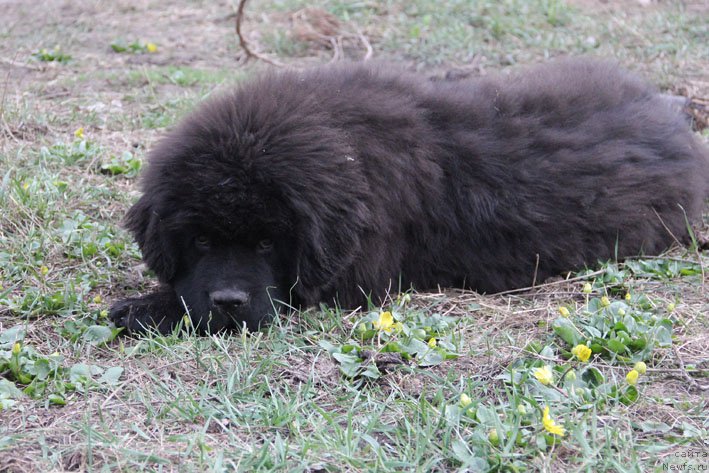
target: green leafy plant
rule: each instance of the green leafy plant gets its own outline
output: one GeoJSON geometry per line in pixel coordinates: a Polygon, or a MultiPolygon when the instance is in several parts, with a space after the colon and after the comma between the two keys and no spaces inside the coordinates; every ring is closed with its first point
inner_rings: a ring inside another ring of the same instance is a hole
{"type": "Polygon", "coordinates": [[[126,249],[126,244],[124,240],[117,237],[115,228],[94,221],[81,211],[75,211],[70,217],[63,220],[58,228],[58,232],[66,248],[67,256],[72,258],[89,259],[96,257],[115,258],[122,254],[126,249]]]}
{"type": "Polygon", "coordinates": [[[32,56],[34,59],[44,62],[51,62],[66,63],[71,60],[71,56],[62,52],[61,48],[57,45],[52,49],[47,49],[43,48],[33,53],[32,56]]]}
{"type": "MultiPolygon", "coordinates": [[[[82,363],[66,366],[64,357],[57,353],[46,355],[41,354],[30,345],[24,343],[25,331],[23,326],[17,325],[0,333],[0,373],[4,373],[4,378],[0,380],[0,409],[12,408],[23,395],[36,399],[46,399],[49,404],[65,405],[67,394],[74,391],[83,392],[92,389],[115,385],[124,371],[122,367],[113,367],[105,368],[95,365],[88,365],[82,363]],[[19,386],[24,386],[21,390],[19,386]]],[[[101,342],[108,341],[109,337],[101,342]]]]}
{"type": "Polygon", "coordinates": [[[672,259],[659,258],[657,259],[647,259],[629,260],[625,262],[625,266],[630,269],[635,276],[656,279],[668,279],[680,276],[702,276],[702,267],[695,262],[672,259]]]}
{"type": "Polygon", "coordinates": [[[580,344],[587,345],[594,354],[628,363],[649,359],[654,347],[670,347],[673,324],[671,316],[666,310],[658,310],[650,300],[644,295],[631,296],[629,292],[624,299],[611,302],[606,296],[587,298],[587,303],[574,313],[573,317],[559,317],[552,324],[553,331],[566,343],[567,347],[574,347],[580,344]]]}
{"type": "Polygon", "coordinates": [[[128,151],[126,151],[119,156],[112,155],[110,161],[101,165],[101,172],[105,174],[116,175],[123,175],[127,177],[135,177],[140,171],[142,164],[141,160],[128,151]]]}
{"type": "Polygon", "coordinates": [[[131,53],[136,54],[149,53],[153,53],[157,52],[157,47],[155,43],[136,40],[128,42],[120,38],[113,41],[110,46],[113,51],[117,53],[131,53]]]}
{"type": "Polygon", "coordinates": [[[50,162],[60,162],[66,165],[75,165],[86,161],[90,161],[97,157],[102,150],[99,146],[83,138],[77,138],[73,141],[69,143],[59,143],[49,147],[42,147],[40,150],[40,158],[45,161],[50,162]]]}
{"type": "Polygon", "coordinates": [[[558,308],[560,315],[552,324],[553,331],[546,342],[533,341],[524,348],[529,355],[515,360],[496,378],[505,385],[506,398],[496,404],[476,399],[464,390],[449,400],[442,409],[446,422],[453,427],[463,426],[473,430],[466,443],[458,443],[452,447],[462,465],[473,465],[477,468],[500,471],[515,471],[525,468],[523,458],[533,450],[545,451],[566,440],[570,431],[574,433],[573,443],[582,438],[588,417],[616,406],[633,404],[639,400],[648,367],[643,360],[650,360],[655,349],[669,347],[672,342],[673,318],[671,314],[675,307],[657,303],[644,295],[627,293],[616,301],[607,296],[593,297],[593,284],[585,283],[581,293],[586,303],[577,308],[568,305],[558,308]]]}
{"type": "MultiPolygon", "coordinates": [[[[419,366],[432,366],[457,357],[457,344],[453,333],[457,320],[437,313],[431,314],[406,309],[406,305],[411,296],[403,295],[398,299],[397,303],[388,310],[369,312],[354,325],[350,340],[343,344],[336,344],[323,339],[318,343],[329,352],[339,364],[341,372],[350,379],[362,377],[376,379],[382,375],[376,361],[383,354],[390,354],[404,362],[409,362],[419,366]]],[[[393,360],[387,357],[388,363],[393,360]]]]}
{"type": "Polygon", "coordinates": [[[28,287],[20,293],[11,297],[8,305],[13,313],[20,314],[25,318],[36,317],[40,315],[45,315],[68,314],[81,305],[82,289],[75,287],[70,281],[61,288],[50,288],[28,287]]]}

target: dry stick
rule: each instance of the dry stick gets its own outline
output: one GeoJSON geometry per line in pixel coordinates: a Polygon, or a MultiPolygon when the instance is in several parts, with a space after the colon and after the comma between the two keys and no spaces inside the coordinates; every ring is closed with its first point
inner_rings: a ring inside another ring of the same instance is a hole
{"type": "Polygon", "coordinates": [[[521,288],[513,289],[495,293],[489,294],[487,295],[494,296],[498,296],[517,293],[521,292],[525,292],[533,289],[537,289],[560,285],[571,282],[579,281],[587,279],[594,276],[600,275],[606,272],[606,269],[602,269],[584,275],[566,279],[538,285],[521,288]]]}
{"type": "Polygon", "coordinates": [[[366,50],[365,56],[363,57],[363,61],[367,61],[368,60],[372,57],[373,53],[373,49],[367,37],[358,29],[357,36],[364,46],[366,50]]]}
{"type": "Polygon", "coordinates": [[[533,276],[532,287],[535,287],[537,278],[539,264],[540,260],[540,256],[538,252],[536,255],[536,260],[534,272],[533,276]]]}
{"type": "Polygon", "coordinates": [[[652,207],[652,209],[655,214],[662,225],[669,234],[679,246],[682,246],[682,244],[679,240],[665,223],[664,221],[660,215],[654,207],[652,207]]]}
{"type": "Polygon", "coordinates": [[[248,0],[240,0],[236,13],[235,22],[236,33],[239,40],[239,43],[246,55],[246,59],[253,58],[258,59],[278,67],[284,67],[284,64],[279,62],[280,61],[273,60],[261,54],[251,50],[241,30],[241,23],[244,15],[244,11],[247,1],[248,0]]]}
{"type": "MultiPolygon", "coordinates": [[[[344,56],[341,43],[344,38],[356,38],[361,42],[365,49],[365,54],[362,60],[365,61],[369,60],[373,54],[373,49],[367,37],[359,31],[355,34],[344,34],[330,37],[320,34],[317,35],[322,39],[329,42],[333,50],[333,56],[330,62],[335,62],[339,60],[344,56]]],[[[267,57],[255,51],[251,50],[241,30],[241,24],[244,14],[245,7],[248,0],[240,0],[236,13],[235,18],[236,33],[241,47],[244,51],[246,55],[246,59],[253,58],[258,59],[278,67],[285,67],[285,64],[267,57]]]]}
{"type": "Polygon", "coordinates": [[[333,36],[328,38],[323,35],[319,35],[330,42],[333,52],[333,56],[330,61],[330,63],[334,63],[334,62],[338,61],[341,55],[340,53],[341,49],[340,42],[338,41],[338,37],[333,36]]]}

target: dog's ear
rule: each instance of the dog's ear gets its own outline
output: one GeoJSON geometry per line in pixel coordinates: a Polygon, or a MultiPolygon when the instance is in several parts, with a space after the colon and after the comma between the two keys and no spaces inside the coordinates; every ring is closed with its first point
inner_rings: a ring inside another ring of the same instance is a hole
{"type": "MultiPolygon", "coordinates": [[[[369,212],[361,202],[351,202],[351,208],[342,208],[335,210],[322,206],[318,208],[312,208],[312,204],[301,210],[300,227],[297,233],[300,239],[295,257],[298,282],[293,288],[305,304],[316,304],[337,286],[339,297],[349,298],[347,283],[347,279],[353,265],[361,253],[363,235],[365,234],[364,224],[367,220],[364,214],[369,212]]],[[[355,285],[352,291],[360,291],[355,285]]]]}
{"type": "Polygon", "coordinates": [[[175,251],[168,239],[166,233],[162,228],[161,217],[154,208],[148,195],[143,195],[130,209],[124,219],[124,225],[132,233],[142,252],[144,260],[148,267],[156,273],[162,282],[167,282],[174,277],[176,269],[175,251]]]}
{"type": "Polygon", "coordinates": [[[359,239],[345,229],[327,228],[322,228],[314,222],[307,222],[300,233],[301,239],[296,260],[297,275],[298,279],[295,290],[308,305],[319,302],[328,290],[336,285],[341,276],[352,263],[359,247],[359,239]]]}

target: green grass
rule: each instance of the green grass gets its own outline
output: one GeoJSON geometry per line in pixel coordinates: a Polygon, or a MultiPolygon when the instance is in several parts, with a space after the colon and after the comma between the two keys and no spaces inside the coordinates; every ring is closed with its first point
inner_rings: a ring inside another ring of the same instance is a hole
{"type": "MultiPolygon", "coordinates": [[[[707,341],[709,321],[707,255],[680,248],[665,256],[599,266],[573,280],[526,293],[490,296],[459,292],[416,294],[356,312],[321,307],[282,316],[261,333],[197,337],[187,327],[169,336],[120,337],[105,319],[109,305],[125,296],[154,289],[156,282],[140,263],[140,252],[119,221],[138,196],[137,176],[156,137],[204,98],[237,83],[265,65],[238,65],[230,9],[202,3],[196,16],[194,2],[175,2],[167,9],[154,6],[129,9],[107,4],[84,14],[52,7],[30,28],[1,28],[0,56],[25,65],[2,74],[0,121],[0,471],[587,471],[663,471],[663,465],[706,464],[705,459],[680,455],[707,450],[707,341]],[[544,430],[543,407],[566,432],[561,438],[544,430]],[[639,360],[650,369],[631,387],[625,377],[639,360]],[[576,345],[587,345],[594,355],[586,362],[571,353],[576,345]],[[547,365],[554,385],[542,385],[534,373],[547,365]],[[386,310],[392,313],[391,330],[380,331],[386,310]],[[114,52],[117,38],[125,38],[126,51],[114,52]],[[157,51],[148,54],[147,43],[157,44],[157,51]],[[45,47],[47,58],[32,56],[45,47]]],[[[244,26],[254,49],[295,66],[330,60],[333,54],[325,45],[292,37],[290,14],[307,6],[321,8],[339,19],[345,57],[362,57],[364,44],[352,34],[366,35],[376,57],[400,58],[431,75],[459,66],[477,73],[563,54],[589,53],[620,58],[663,87],[708,97],[702,81],[707,57],[705,14],[677,4],[585,6],[591,2],[531,1],[452,1],[442,5],[428,0],[374,2],[270,0],[261,6],[249,5],[244,26]]],[[[29,7],[21,3],[8,9],[8,18],[25,18],[29,7]]]]}
{"type": "MultiPolygon", "coordinates": [[[[541,328],[536,340],[522,349],[509,364],[486,364],[483,359],[499,355],[499,349],[480,355],[480,346],[471,338],[485,320],[460,320],[459,341],[469,352],[452,363],[442,362],[434,370],[404,364],[373,382],[347,378],[317,342],[347,343],[351,333],[333,328],[355,322],[345,314],[330,310],[303,322],[284,316],[262,334],[197,337],[185,333],[109,343],[104,349],[85,337],[62,343],[66,354],[49,356],[51,386],[31,396],[36,404],[60,405],[51,409],[73,412],[72,441],[33,459],[37,465],[55,465],[79,451],[88,467],[136,469],[181,464],[195,470],[235,468],[245,471],[278,471],[289,469],[408,471],[450,470],[465,467],[475,470],[544,469],[559,462],[586,466],[593,471],[641,471],[653,464],[659,441],[667,446],[700,444],[707,432],[695,423],[701,420],[703,402],[686,402],[686,422],[673,425],[638,414],[662,399],[652,400],[652,384],[662,379],[660,370],[642,375],[636,388],[624,381],[629,368],[614,352],[600,353],[586,363],[570,357],[564,340],[541,328]],[[551,406],[554,419],[568,430],[562,440],[544,433],[540,415],[544,405],[551,406]],[[541,385],[534,376],[535,368],[555,365],[553,387],[541,385]],[[93,350],[95,360],[89,364],[68,362],[93,350]],[[563,375],[571,368],[579,372],[575,380],[563,375]],[[461,403],[463,393],[470,398],[469,404],[461,403]]],[[[572,296],[580,303],[567,320],[581,325],[591,315],[614,318],[621,307],[647,314],[648,319],[669,316],[666,303],[654,304],[638,293],[626,306],[623,297],[600,310],[596,293],[584,297],[580,291],[572,296]]],[[[47,439],[7,436],[2,439],[7,448],[42,445],[47,439]]],[[[21,414],[28,399],[13,393],[5,408],[21,414]]],[[[37,358],[32,343],[25,343],[19,359],[37,358]]],[[[41,384],[13,379],[15,383],[32,387],[41,384]]],[[[652,353],[645,356],[652,369],[656,367],[652,353]]],[[[427,310],[427,304],[398,312],[427,310]]],[[[504,337],[514,336],[515,331],[504,327],[504,337]]],[[[30,420],[24,419],[22,428],[31,429],[30,420]]]]}
{"type": "Polygon", "coordinates": [[[203,85],[213,88],[218,85],[225,82],[237,82],[239,78],[243,78],[243,74],[225,70],[203,70],[186,67],[167,66],[165,67],[131,71],[126,72],[121,79],[126,82],[125,86],[132,87],[137,87],[148,84],[153,85],[157,85],[170,84],[182,87],[191,87],[197,85],[203,85]]]}
{"type": "MultiPolygon", "coordinates": [[[[386,55],[402,56],[422,67],[454,64],[462,67],[471,63],[484,67],[524,63],[561,54],[587,54],[615,57],[657,74],[675,75],[674,67],[690,65],[692,70],[683,72],[700,79],[703,67],[699,64],[709,51],[704,40],[709,31],[704,15],[695,13],[678,3],[643,11],[637,8],[628,11],[619,5],[614,8],[584,8],[571,2],[559,0],[449,1],[444,7],[429,0],[365,2],[344,2],[336,0],[321,0],[306,3],[299,0],[271,0],[270,4],[279,11],[290,12],[309,6],[315,6],[336,16],[342,23],[343,33],[361,31],[377,39],[376,47],[386,55]]],[[[289,50],[269,41],[266,46],[272,46],[277,53],[289,55],[289,50]]],[[[292,56],[303,55],[302,46],[292,56]]]]}

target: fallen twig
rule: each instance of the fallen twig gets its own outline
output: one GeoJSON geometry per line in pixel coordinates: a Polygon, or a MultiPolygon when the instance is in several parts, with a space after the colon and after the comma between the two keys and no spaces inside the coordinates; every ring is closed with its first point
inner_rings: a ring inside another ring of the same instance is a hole
{"type": "Polygon", "coordinates": [[[252,50],[248,44],[241,30],[241,24],[244,14],[245,7],[248,0],[240,0],[236,11],[235,22],[236,34],[239,40],[239,43],[246,56],[246,60],[253,58],[263,61],[278,67],[283,67],[284,64],[276,60],[271,59],[264,55],[252,50]]]}
{"type": "Polygon", "coordinates": [[[587,279],[594,276],[600,275],[606,272],[606,269],[602,269],[584,275],[551,282],[537,285],[514,289],[504,291],[490,294],[488,295],[493,296],[497,296],[529,291],[530,290],[543,288],[555,286],[560,285],[571,282],[580,281],[587,279]]]}

